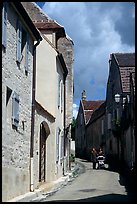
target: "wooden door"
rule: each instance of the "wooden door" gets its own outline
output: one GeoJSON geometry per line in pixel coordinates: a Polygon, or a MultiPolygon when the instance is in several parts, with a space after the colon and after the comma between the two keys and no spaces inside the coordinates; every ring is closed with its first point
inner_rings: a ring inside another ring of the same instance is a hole
{"type": "Polygon", "coordinates": [[[46,165],[45,167],[46,163],[46,131],[42,123],[40,126],[40,151],[39,166],[39,182],[45,182],[45,175],[46,171],[45,173],[46,165]]]}

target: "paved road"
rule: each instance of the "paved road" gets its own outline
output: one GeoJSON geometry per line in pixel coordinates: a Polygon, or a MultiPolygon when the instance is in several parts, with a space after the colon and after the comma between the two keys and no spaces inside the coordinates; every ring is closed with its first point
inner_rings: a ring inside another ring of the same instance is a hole
{"type": "Polygon", "coordinates": [[[128,194],[124,185],[124,181],[117,172],[111,171],[110,172],[107,168],[105,169],[97,170],[93,170],[92,167],[91,163],[83,160],[79,160],[79,161],[83,166],[83,172],[78,175],[73,181],[68,183],[69,184],[65,186],[61,189],[52,195],[47,197],[44,199],[40,200],[40,202],[48,202],[52,201],[63,202],[71,201],[80,202],[130,202],[132,201],[132,196],[128,194]]]}

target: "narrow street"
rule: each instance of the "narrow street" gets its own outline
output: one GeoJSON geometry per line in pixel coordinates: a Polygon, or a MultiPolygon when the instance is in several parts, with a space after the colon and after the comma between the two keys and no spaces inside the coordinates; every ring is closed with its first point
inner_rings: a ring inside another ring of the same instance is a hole
{"type": "Polygon", "coordinates": [[[124,178],[122,178],[119,174],[119,173],[113,171],[109,171],[107,164],[105,169],[94,169],[93,171],[92,164],[92,163],[85,161],[87,160],[77,159],[77,162],[80,164],[81,168],[80,172],[76,178],[71,182],[68,183],[68,184],[52,195],[36,201],[35,199],[35,202],[46,202],[50,201],[65,202],[69,201],[82,202],[129,202],[133,201],[133,195],[128,192],[126,187],[125,186],[124,178]]]}

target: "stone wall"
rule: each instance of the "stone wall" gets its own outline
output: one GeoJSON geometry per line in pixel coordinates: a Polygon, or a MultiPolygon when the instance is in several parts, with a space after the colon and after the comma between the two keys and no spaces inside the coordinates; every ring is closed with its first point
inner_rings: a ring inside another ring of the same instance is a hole
{"type": "Polygon", "coordinates": [[[30,147],[31,125],[31,113],[32,91],[32,80],[33,58],[32,54],[33,42],[30,37],[29,46],[30,44],[29,57],[29,70],[28,75],[25,74],[25,70],[24,65],[21,61],[20,69],[17,65],[16,60],[16,28],[18,16],[10,4],[8,4],[7,13],[8,13],[7,28],[7,45],[6,49],[2,48],[2,99],[2,135],[2,197],[4,201],[11,199],[17,196],[29,191],[30,183],[29,176],[30,154],[30,147]],[[17,130],[12,127],[12,95],[15,90],[19,97],[19,125],[17,130]],[[11,94],[9,98],[8,103],[6,103],[7,97],[7,87],[9,87],[11,91],[11,94]]]}

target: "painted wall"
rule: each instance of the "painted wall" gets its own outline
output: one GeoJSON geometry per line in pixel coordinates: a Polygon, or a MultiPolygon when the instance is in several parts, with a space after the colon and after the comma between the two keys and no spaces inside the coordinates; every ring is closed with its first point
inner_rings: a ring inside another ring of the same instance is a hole
{"type": "Polygon", "coordinates": [[[37,57],[36,62],[37,60],[36,79],[36,100],[49,112],[54,116],[56,115],[57,97],[58,90],[57,92],[58,85],[57,70],[56,63],[56,59],[57,53],[55,49],[54,49],[44,38],[38,47],[37,52],[37,57]]]}
{"type": "MultiPolygon", "coordinates": [[[[37,51],[37,60],[36,83],[36,101],[42,106],[43,110],[39,111],[36,109],[35,133],[35,138],[37,138],[35,142],[36,149],[38,150],[38,155],[40,154],[39,150],[39,146],[40,124],[45,120],[48,125],[50,130],[50,134],[45,142],[46,142],[46,177],[45,182],[53,181],[62,176],[63,172],[63,158],[61,158],[61,152],[62,146],[65,143],[61,143],[62,135],[64,138],[64,96],[63,73],[63,69],[61,64],[57,57],[58,54],[53,44],[46,38],[46,34],[44,34],[43,40],[39,47],[37,51]],[[56,163],[56,156],[57,148],[56,144],[57,136],[58,129],[60,129],[59,142],[59,159],[56,163]],[[53,117],[56,119],[51,122],[47,116],[46,111],[53,117]],[[58,108],[58,94],[60,91],[60,105],[58,108]],[[62,109],[61,106],[61,95],[62,97],[62,109]],[[60,77],[60,89],[58,85],[59,82],[60,77]],[[62,95],[61,93],[62,90],[62,95]]],[[[34,157],[36,170],[35,175],[37,175],[35,179],[38,183],[39,160],[35,153],[34,157]]],[[[52,34],[51,38],[56,35],[52,34]]]]}

